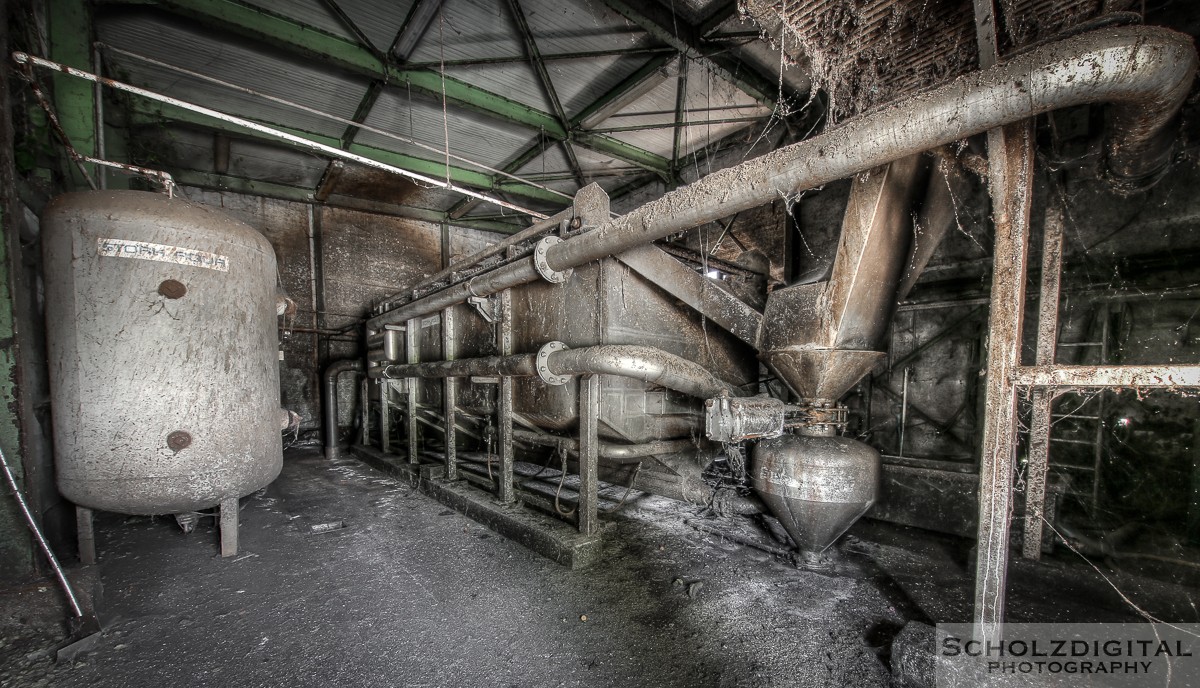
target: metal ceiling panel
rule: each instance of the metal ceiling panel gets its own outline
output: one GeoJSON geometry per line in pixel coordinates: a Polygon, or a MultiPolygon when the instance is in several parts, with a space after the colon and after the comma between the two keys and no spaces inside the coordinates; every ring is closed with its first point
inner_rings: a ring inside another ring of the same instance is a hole
{"type": "Polygon", "coordinates": [[[545,112],[553,112],[552,106],[545,94],[534,68],[530,64],[521,62],[489,64],[459,67],[447,67],[446,74],[472,85],[521,103],[545,112]]]}
{"type": "Polygon", "coordinates": [[[413,0],[336,0],[338,5],[379,51],[388,51],[395,40],[413,4],[413,0]]]}
{"type": "Polygon", "coordinates": [[[333,14],[326,8],[321,0],[243,0],[248,4],[288,18],[349,40],[354,40],[353,34],[349,32],[333,14]]]}
{"type": "Polygon", "coordinates": [[[645,32],[631,23],[598,0],[587,0],[572,2],[563,2],[559,0],[521,0],[521,5],[541,52],[547,54],[648,47],[654,45],[653,39],[645,32]]]}
{"type": "MultiPolygon", "coordinates": [[[[767,114],[769,110],[760,106],[750,97],[723,78],[692,62],[689,67],[685,105],[688,110],[704,109],[705,112],[690,114],[687,119],[693,122],[754,116],[767,114]]],[[[673,122],[676,105],[678,79],[666,81],[602,123],[597,128],[666,124],[673,122]]],[[[635,131],[614,132],[607,135],[668,158],[672,157],[674,142],[674,127],[665,127],[635,131]]],[[[698,124],[684,128],[681,140],[681,154],[686,154],[747,126],[751,123],[698,124]]]]}
{"type": "Polygon", "coordinates": [[[410,58],[411,62],[433,62],[523,55],[523,48],[504,1],[488,2],[483,6],[472,0],[443,0],[441,16],[435,19],[424,37],[418,44],[410,58]]]}
{"type": "MultiPolygon", "coordinates": [[[[118,17],[101,18],[97,23],[98,38],[106,44],[198,72],[257,91],[296,102],[319,111],[350,118],[367,87],[366,81],[319,65],[311,61],[293,62],[239,43],[233,45],[196,32],[175,21],[164,21],[158,17],[123,15],[118,17]]],[[[345,125],[217,85],[133,58],[114,54],[107,69],[138,85],[183,100],[235,115],[332,136],[341,136],[345,125]]]]}
{"type": "MultiPolygon", "coordinates": [[[[439,148],[445,143],[448,130],[451,153],[494,166],[513,157],[528,144],[529,134],[526,130],[468,110],[451,108],[444,123],[442,103],[435,103],[397,88],[382,93],[366,121],[369,126],[403,135],[439,148]]],[[[413,155],[424,159],[437,160],[439,154],[405,144],[370,131],[362,130],[356,139],[359,143],[413,155]]],[[[463,163],[451,161],[455,166],[463,163]]]]}

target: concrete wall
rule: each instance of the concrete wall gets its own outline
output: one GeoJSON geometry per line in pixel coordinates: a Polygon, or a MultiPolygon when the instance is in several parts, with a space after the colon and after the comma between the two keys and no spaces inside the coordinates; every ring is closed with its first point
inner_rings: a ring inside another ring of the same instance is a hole
{"type": "MultiPolygon", "coordinates": [[[[330,360],[362,355],[360,322],[372,305],[442,268],[441,226],[429,223],[350,210],[184,187],[179,194],[191,201],[220,208],[263,233],[275,248],[281,285],[297,307],[290,331],[281,329],[281,396],[284,407],[301,414],[303,428],[314,429],[320,426],[320,373],[330,360]]],[[[450,227],[451,256],[467,255],[494,241],[494,234],[450,227]]],[[[353,380],[343,375],[342,422],[349,423],[353,413],[353,380]]]]}

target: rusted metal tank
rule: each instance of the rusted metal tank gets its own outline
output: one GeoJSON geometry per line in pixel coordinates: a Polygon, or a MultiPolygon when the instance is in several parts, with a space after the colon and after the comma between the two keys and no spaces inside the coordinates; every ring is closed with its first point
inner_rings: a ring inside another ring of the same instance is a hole
{"type": "Polygon", "coordinates": [[[753,487],[792,537],[802,552],[819,553],[831,544],[871,507],[878,494],[880,475],[880,454],[864,443],[849,438],[833,436],[785,435],[757,443],[752,452],[751,478],[753,487]]]}
{"type": "Polygon", "coordinates": [[[108,191],[65,194],[53,200],[43,216],[46,316],[58,490],[79,506],[130,514],[170,514],[202,509],[252,492],[271,482],[281,470],[275,294],[276,260],[270,243],[254,229],[212,209],[148,192],[108,191]]]}

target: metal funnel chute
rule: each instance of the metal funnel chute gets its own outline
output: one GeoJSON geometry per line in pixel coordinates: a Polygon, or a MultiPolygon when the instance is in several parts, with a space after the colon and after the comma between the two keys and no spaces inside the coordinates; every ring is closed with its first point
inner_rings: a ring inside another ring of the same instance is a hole
{"type": "MultiPolygon", "coordinates": [[[[914,155],[855,177],[831,274],[827,281],[797,285],[770,293],[760,338],[761,360],[810,408],[828,410],[885,356],[879,349],[906,274],[921,268],[947,226],[945,208],[934,209],[945,195],[931,192],[919,218],[912,212],[926,181],[946,185],[940,169],[930,175],[927,157],[914,155]],[[940,226],[921,228],[927,217],[940,226]]],[[[872,506],[878,494],[880,453],[860,441],[835,436],[835,425],[821,419],[801,428],[798,434],[782,436],[759,442],[752,451],[752,483],[765,503],[804,553],[819,553],[829,546],[872,506]]]]}

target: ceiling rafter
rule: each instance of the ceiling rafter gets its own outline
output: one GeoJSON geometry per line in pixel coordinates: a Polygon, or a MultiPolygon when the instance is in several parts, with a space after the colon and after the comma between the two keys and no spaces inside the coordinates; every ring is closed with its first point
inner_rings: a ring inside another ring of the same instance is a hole
{"type": "MultiPolygon", "coordinates": [[[[382,62],[367,49],[353,42],[237,0],[159,0],[153,6],[191,19],[211,28],[247,36],[286,52],[313,57],[352,72],[383,80],[392,87],[401,84],[439,99],[445,96],[447,102],[504,121],[543,132],[555,140],[565,140],[571,135],[553,115],[465,82],[428,69],[406,68],[382,62]]],[[[658,155],[605,135],[588,135],[576,140],[579,145],[656,172],[667,172],[670,162],[658,155]]],[[[144,0],[103,0],[104,4],[145,6],[144,0]]]]}
{"type": "MultiPolygon", "coordinates": [[[[448,178],[453,183],[486,190],[502,190],[527,198],[562,206],[563,198],[539,187],[517,182],[498,183],[486,173],[453,165],[447,166],[444,161],[431,161],[392,151],[354,143],[349,146],[348,151],[389,165],[434,178],[448,178]]],[[[260,139],[279,144],[279,141],[246,130],[239,126],[192,112],[183,108],[159,103],[151,104],[138,99],[132,99],[129,115],[131,127],[159,127],[162,121],[171,121],[214,131],[219,131],[251,139],[260,139]]],[[[276,129],[326,146],[337,147],[341,141],[334,137],[272,124],[276,129]]]]}
{"type": "MultiPolygon", "coordinates": [[[[569,132],[572,128],[539,50],[519,0],[509,0],[508,4],[530,62],[553,109],[556,117],[564,129],[569,132]]],[[[577,180],[578,186],[581,188],[586,185],[584,174],[571,143],[565,139],[559,143],[577,180]]]]}
{"type": "Polygon", "coordinates": [[[731,16],[736,6],[731,9],[729,4],[723,5],[697,27],[689,24],[657,1],[643,2],[635,4],[629,0],[603,0],[604,4],[662,42],[672,47],[692,59],[700,61],[717,74],[728,80],[739,89],[764,106],[776,109],[778,85],[752,67],[732,55],[726,53],[724,48],[706,45],[703,39],[704,33],[699,27],[705,27],[710,30],[731,16]]]}
{"type": "MultiPolygon", "coordinates": [[[[386,53],[377,49],[356,25],[341,9],[334,0],[322,0],[334,15],[358,38],[360,43],[374,54],[384,64],[403,64],[407,62],[420,39],[425,34],[440,10],[442,0],[416,0],[398,31],[390,47],[386,53]]],[[[365,122],[386,85],[385,81],[377,78],[371,81],[352,118],[357,124],[365,122]]],[[[348,126],[342,137],[342,148],[348,148],[361,130],[354,126],[348,126]]]]}
{"type": "MultiPolygon", "coordinates": [[[[656,54],[598,98],[581,109],[570,121],[576,137],[591,124],[604,120],[616,109],[620,109],[647,92],[667,78],[662,74],[665,67],[679,56],[673,51],[668,54],[656,54]]],[[[506,173],[514,174],[544,151],[547,140],[539,134],[530,145],[502,168],[506,173]]],[[[474,199],[467,198],[454,205],[447,213],[453,218],[461,217],[479,204],[474,199]]],[[[656,177],[665,177],[665,172],[655,172],[656,177]]]]}

